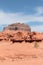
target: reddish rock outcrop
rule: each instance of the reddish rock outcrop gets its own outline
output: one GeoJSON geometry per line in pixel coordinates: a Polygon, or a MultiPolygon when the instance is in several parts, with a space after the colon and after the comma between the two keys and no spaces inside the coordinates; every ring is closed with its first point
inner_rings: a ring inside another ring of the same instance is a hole
{"type": "Polygon", "coordinates": [[[13,24],[9,25],[3,29],[6,30],[16,30],[14,31],[18,30],[27,31],[31,32],[31,30],[30,26],[27,25],[23,23],[15,23],[13,24]]]}
{"type": "Polygon", "coordinates": [[[12,41],[13,43],[16,42],[24,42],[22,41],[29,42],[34,42],[34,41],[38,42],[43,40],[43,34],[34,32],[30,32],[32,33],[25,31],[20,30],[22,31],[17,30],[19,31],[12,31],[8,30],[6,31],[2,31],[4,32],[0,33],[0,41],[4,40],[7,41],[12,41]]]}
{"type": "Polygon", "coordinates": [[[24,42],[22,41],[28,42],[32,42],[37,41],[38,42],[43,40],[43,34],[42,33],[32,32],[31,31],[30,27],[28,25],[17,23],[10,25],[7,27],[5,27],[3,32],[0,32],[0,41],[4,41],[2,40],[8,41],[12,41],[13,43],[16,42],[24,42]]]}

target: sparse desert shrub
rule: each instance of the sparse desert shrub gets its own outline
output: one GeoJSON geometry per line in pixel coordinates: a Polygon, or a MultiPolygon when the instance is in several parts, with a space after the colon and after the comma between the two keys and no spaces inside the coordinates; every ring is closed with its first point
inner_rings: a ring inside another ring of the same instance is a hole
{"type": "Polygon", "coordinates": [[[37,48],[39,47],[38,43],[36,42],[35,41],[34,47],[37,48]]]}

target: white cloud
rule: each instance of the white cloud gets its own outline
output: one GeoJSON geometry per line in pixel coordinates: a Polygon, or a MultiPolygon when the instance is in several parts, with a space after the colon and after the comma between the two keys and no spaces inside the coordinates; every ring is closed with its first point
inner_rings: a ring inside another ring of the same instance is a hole
{"type": "Polygon", "coordinates": [[[41,7],[36,7],[35,10],[36,11],[35,15],[39,16],[39,15],[43,14],[43,7],[39,6],[41,7]]]}
{"type": "Polygon", "coordinates": [[[33,15],[26,15],[22,13],[6,13],[2,11],[0,11],[0,24],[7,24],[5,23],[9,24],[7,23],[11,24],[9,23],[20,22],[31,22],[29,21],[33,22],[31,21],[43,22],[43,16],[37,16],[40,14],[42,14],[43,12],[43,8],[41,8],[39,7],[36,14],[37,14],[36,16],[35,14],[33,15]]]}
{"type": "Polygon", "coordinates": [[[43,8],[38,8],[36,15],[35,14],[33,15],[26,15],[22,13],[6,13],[2,11],[0,11],[0,24],[7,24],[5,23],[9,24],[7,23],[11,24],[9,23],[20,22],[30,22],[34,21],[35,23],[35,21],[39,22],[43,22],[43,16],[38,16],[38,15],[43,13],[43,8]]]}
{"type": "Polygon", "coordinates": [[[31,30],[34,31],[39,32],[43,32],[43,25],[38,25],[40,26],[31,26],[31,30]]]}
{"type": "Polygon", "coordinates": [[[0,11],[0,24],[8,24],[16,22],[22,21],[21,17],[20,19],[21,13],[6,13],[2,11],[0,11]]]}

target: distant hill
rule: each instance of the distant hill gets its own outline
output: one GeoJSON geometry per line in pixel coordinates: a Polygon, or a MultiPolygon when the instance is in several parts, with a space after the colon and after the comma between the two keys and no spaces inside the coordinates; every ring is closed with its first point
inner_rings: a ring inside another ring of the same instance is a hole
{"type": "Polygon", "coordinates": [[[4,26],[4,30],[20,30],[27,31],[31,32],[31,29],[29,25],[22,23],[14,23],[12,24],[5,27],[4,26]]]}

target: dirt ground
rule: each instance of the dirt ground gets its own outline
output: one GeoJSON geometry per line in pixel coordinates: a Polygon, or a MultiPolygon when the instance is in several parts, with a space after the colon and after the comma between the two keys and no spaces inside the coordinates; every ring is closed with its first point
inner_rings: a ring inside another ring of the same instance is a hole
{"type": "Polygon", "coordinates": [[[0,44],[0,65],[43,65],[43,41],[41,42],[31,42],[33,43],[26,42],[28,43],[24,42],[21,43],[17,42],[16,44],[16,42],[12,44],[11,42],[1,41],[0,44]]]}

